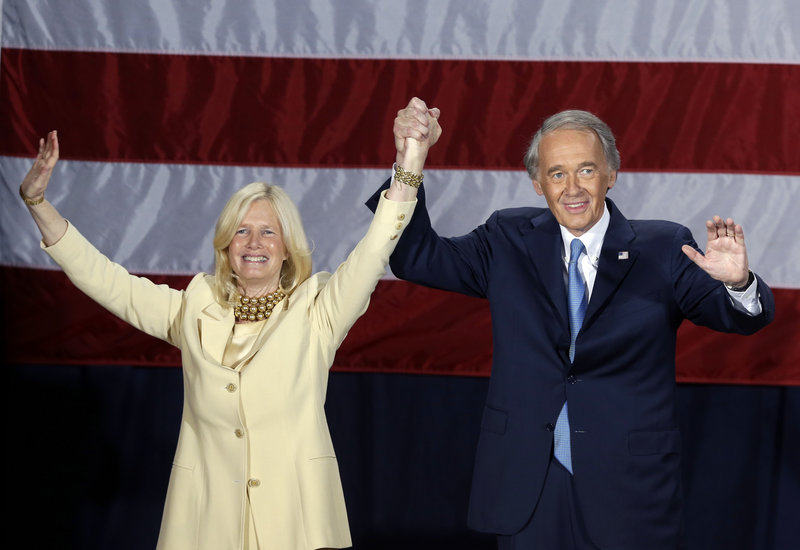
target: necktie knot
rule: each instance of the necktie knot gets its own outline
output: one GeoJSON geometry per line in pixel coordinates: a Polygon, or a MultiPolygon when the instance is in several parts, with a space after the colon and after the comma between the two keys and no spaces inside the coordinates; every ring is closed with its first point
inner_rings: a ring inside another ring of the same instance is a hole
{"type": "Polygon", "coordinates": [[[570,256],[569,265],[576,264],[581,254],[585,251],[585,247],[581,240],[575,237],[570,244],[570,256]]]}

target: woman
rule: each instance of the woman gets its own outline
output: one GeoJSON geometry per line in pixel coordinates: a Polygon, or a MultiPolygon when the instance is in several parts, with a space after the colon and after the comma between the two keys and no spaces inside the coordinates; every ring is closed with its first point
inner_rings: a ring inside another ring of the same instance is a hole
{"type": "MultiPolygon", "coordinates": [[[[254,182],[235,193],[223,209],[214,232],[215,275],[197,274],[183,292],[131,275],[101,254],[43,197],[60,151],[56,131],[40,142],[36,161],[20,186],[20,192],[42,234],[42,246],[81,291],[133,326],[181,348],[184,385],[184,403],[181,427],[163,515],[158,549],[307,549],[348,547],[351,543],[338,468],[324,412],[328,373],[335,353],[351,326],[367,307],[370,295],[384,271],[398,238],[411,217],[415,203],[383,200],[366,234],[336,272],[311,274],[310,253],[297,209],[281,188],[254,182]]],[[[419,149],[414,162],[421,166],[426,153],[419,149]]]]}

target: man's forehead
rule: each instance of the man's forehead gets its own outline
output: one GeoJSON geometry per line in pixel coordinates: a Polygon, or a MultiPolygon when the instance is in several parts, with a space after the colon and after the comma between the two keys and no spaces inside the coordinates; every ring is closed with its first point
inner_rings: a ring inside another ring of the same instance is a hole
{"type": "Polygon", "coordinates": [[[555,151],[562,152],[572,152],[584,146],[590,146],[592,153],[599,152],[604,155],[601,139],[591,130],[556,130],[545,134],[538,145],[539,153],[540,157],[547,153],[555,151]]]}

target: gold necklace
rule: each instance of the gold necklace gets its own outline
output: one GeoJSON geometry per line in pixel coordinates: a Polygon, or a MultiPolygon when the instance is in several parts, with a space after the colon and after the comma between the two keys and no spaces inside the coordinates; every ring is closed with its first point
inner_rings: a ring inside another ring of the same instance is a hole
{"type": "Polygon", "coordinates": [[[234,306],[234,315],[237,321],[261,321],[269,318],[275,306],[285,297],[285,293],[280,289],[269,294],[259,297],[249,297],[236,295],[236,303],[234,306]]]}

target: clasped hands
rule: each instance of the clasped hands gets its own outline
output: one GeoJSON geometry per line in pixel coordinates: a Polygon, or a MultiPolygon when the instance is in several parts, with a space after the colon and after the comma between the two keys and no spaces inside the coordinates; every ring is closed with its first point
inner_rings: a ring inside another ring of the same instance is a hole
{"type": "Polygon", "coordinates": [[[439,139],[442,129],[439,123],[440,110],[436,108],[428,108],[425,102],[414,96],[405,108],[398,111],[393,127],[394,140],[397,152],[396,162],[406,170],[416,173],[421,173],[428,151],[439,139]]]}

